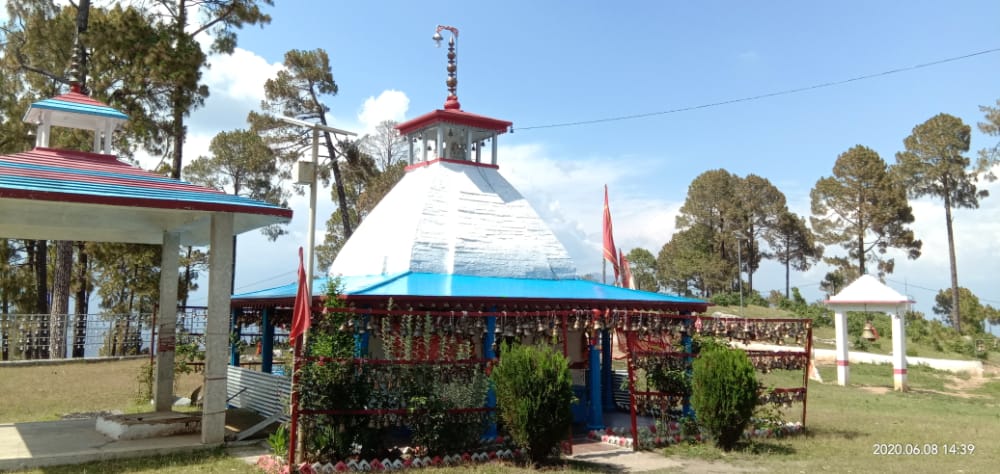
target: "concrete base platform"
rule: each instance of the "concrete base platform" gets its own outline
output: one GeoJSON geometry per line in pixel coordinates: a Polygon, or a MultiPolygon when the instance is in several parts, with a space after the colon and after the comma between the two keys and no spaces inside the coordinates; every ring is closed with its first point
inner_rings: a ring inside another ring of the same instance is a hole
{"type": "Polygon", "coordinates": [[[96,431],[94,418],[78,420],[0,424],[0,471],[68,464],[76,464],[101,460],[134,457],[140,457],[190,451],[214,447],[201,443],[200,434],[195,434],[132,440],[114,440],[96,431]]]}
{"type": "Polygon", "coordinates": [[[199,433],[201,428],[201,415],[196,413],[162,412],[115,415],[100,415],[96,421],[96,431],[115,440],[131,440],[170,436],[184,434],[199,433]]]}

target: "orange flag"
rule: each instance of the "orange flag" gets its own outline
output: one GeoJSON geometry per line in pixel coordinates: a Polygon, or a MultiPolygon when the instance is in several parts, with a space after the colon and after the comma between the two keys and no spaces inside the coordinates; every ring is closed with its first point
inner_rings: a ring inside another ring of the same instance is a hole
{"type": "Polygon", "coordinates": [[[619,265],[619,260],[616,253],[616,247],[614,243],[611,216],[608,201],[608,194],[607,185],[605,185],[604,194],[603,229],[603,249],[604,259],[612,263],[615,276],[615,281],[618,281],[620,272],[619,265]]]}
{"type": "Polygon", "coordinates": [[[301,246],[299,250],[298,289],[294,303],[293,312],[292,325],[289,337],[292,342],[300,335],[304,334],[310,326],[311,322],[311,296],[303,261],[303,250],[301,246]]]}

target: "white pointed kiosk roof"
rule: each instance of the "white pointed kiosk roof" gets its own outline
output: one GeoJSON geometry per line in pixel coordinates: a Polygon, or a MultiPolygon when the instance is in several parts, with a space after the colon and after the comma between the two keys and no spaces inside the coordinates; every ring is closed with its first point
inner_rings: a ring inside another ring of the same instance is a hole
{"type": "Polygon", "coordinates": [[[909,298],[882,283],[872,275],[864,275],[824,302],[829,306],[836,306],[840,308],[849,307],[848,311],[883,311],[895,313],[899,307],[914,303],[909,298]]]}

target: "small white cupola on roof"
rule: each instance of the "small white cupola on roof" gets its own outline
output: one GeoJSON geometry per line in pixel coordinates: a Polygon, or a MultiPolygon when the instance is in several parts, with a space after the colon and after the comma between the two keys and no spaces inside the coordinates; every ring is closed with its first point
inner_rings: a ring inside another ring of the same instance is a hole
{"type": "MultiPolygon", "coordinates": [[[[82,79],[82,69],[76,56],[70,71],[71,79],[70,92],[51,98],[38,101],[30,105],[23,119],[24,122],[37,125],[36,147],[49,147],[51,127],[60,127],[93,131],[93,153],[111,154],[112,133],[129,119],[127,115],[85,94],[82,79]]],[[[83,48],[76,47],[78,52],[83,48]]]]}
{"type": "Polygon", "coordinates": [[[452,33],[448,46],[448,78],[446,82],[449,94],[445,102],[444,107],[398,125],[397,130],[406,137],[409,144],[409,164],[438,160],[448,160],[484,163],[483,148],[490,144],[489,164],[497,166],[497,136],[507,131],[512,126],[511,122],[469,113],[462,110],[457,95],[457,48],[458,28],[439,25],[433,37],[439,47],[442,40],[441,32],[446,30],[452,33]]]}

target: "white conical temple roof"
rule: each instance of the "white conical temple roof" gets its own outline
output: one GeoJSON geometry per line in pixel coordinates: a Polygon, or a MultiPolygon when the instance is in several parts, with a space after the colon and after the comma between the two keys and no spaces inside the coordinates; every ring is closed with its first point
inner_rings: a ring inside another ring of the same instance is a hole
{"type": "Polygon", "coordinates": [[[412,167],[403,178],[364,220],[341,250],[330,269],[330,275],[360,276],[409,272],[540,279],[567,279],[576,277],[575,265],[562,245],[522,195],[501,176],[495,166],[447,160],[435,160],[412,167]]]}

